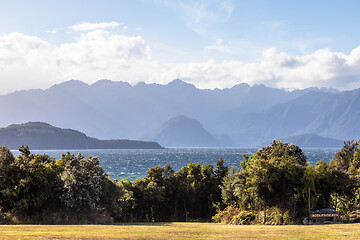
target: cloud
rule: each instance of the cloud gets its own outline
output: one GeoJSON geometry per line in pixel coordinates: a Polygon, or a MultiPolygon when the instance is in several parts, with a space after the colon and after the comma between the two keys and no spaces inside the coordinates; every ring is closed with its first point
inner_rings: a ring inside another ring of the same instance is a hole
{"type": "MultiPolygon", "coordinates": [[[[230,87],[241,82],[246,82],[250,84],[264,84],[268,86],[282,88],[331,87],[343,90],[360,88],[360,46],[356,48],[349,54],[334,52],[329,49],[321,49],[306,55],[293,56],[273,48],[263,51],[260,60],[250,63],[245,63],[236,60],[219,62],[213,59],[202,62],[192,62],[179,64],[159,61],[152,57],[150,47],[141,36],[125,36],[98,29],[87,33],[82,33],[69,43],[57,45],[49,43],[37,37],[16,33],[0,35],[0,74],[1,94],[23,89],[36,88],[46,88],[56,83],[72,79],[78,79],[88,83],[93,83],[100,79],[106,79],[126,81],[133,84],[143,81],[149,83],[160,83],[164,84],[176,78],[181,78],[201,88],[223,88],[230,87]]],[[[224,41],[219,39],[215,45],[224,46],[224,41]]]]}
{"type": "Polygon", "coordinates": [[[33,88],[45,88],[60,82],[71,79],[80,79],[86,82],[91,83],[103,78],[107,78],[117,80],[123,80],[132,79],[136,81],[141,80],[137,78],[140,67],[150,57],[150,48],[140,36],[132,37],[114,34],[101,30],[97,30],[92,32],[80,34],[73,42],[59,45],[53,45],[36,37],[26,35],[19,33],[14,33],[0,36],[0,82],[2,86],[0,93],[5,93],[17,90],[33,88]]]}
{"type": "Polygon", "coordinates": [[[204,88],[219,88],[230,87],[241,82],[245,82],[251,84],[264,84],[270,87],[294,89],[301,89],[309,87],[330,87],[342,90],[354,89],[360,87],[360,45],[348,55],[344,53],[333,52],[329,49],[321,49],[310,54],[299,56],[292,56],[284,52],[280,52],[273,48],[264,51],[260,61],[253,63],[243,63],[239,61],[226,61],[218,62],[211,60],[204,62],[184,64],[180,66],[173,66],[180,77],[185,78],[199,87],[204,88]]]}
{"type": "Polygon", "coordinates": [[[70,29],[76,32],[90,31],[98,29],[114,28],[120,26],[121,24],[117,22],[113,21],[109,22],[95,23],[84,22],[69,26],[70,29]]]}

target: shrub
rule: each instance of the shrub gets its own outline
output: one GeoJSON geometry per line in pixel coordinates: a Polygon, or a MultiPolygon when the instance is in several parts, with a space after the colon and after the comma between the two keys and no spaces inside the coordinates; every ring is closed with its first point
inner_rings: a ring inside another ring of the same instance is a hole
{"type": "MultiPolygon", "coordinates": [[[[293,218],[289,211],[283,211],[276,207],[272,207],[266,210],[266,220],[265,224],[274,225],[288,224],[292,224],[293,222],[293,218]]],[[[264,223],[264,213],[263,211],[259,211],[256,218],[256,223],[260,223],[260,224],[264,223]]]]}
{"type": "Polygon", "coordinates": [[[234,207],[230,205],[231,206],[226,207],[224,210],[220,211],[214,216],[212,218],[215,222],[222,223],[227,223],[227,224],[232,222],[233,217],[239,214],[240,212],[240,210],[239,209],[234,207]]]}
{"type": "Polygon", "coordinates": [[[256,213],[247,211],[243,211],[236,215],[234,216],[231,221],[231,224],[242,225],[248,225],[253,223],[253,222],[256,218],[256,213]]]}

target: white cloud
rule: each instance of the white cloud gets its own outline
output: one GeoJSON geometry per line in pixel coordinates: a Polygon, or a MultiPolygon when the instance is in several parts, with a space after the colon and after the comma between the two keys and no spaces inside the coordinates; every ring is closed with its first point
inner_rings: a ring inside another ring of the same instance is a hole
{"type": "Polygon", "coordinates": [[[307,55],[293,57],[283,52],[279,52],[274,48],[264,51],[260,61],[255,63],[243,63],[239,61],[225,61],[218,63],[213,60],[207,62],[197,63],[192,63],[175,66],[180,77],[185,78],[202,88],[219,88],[230,87],[240,82],[245,82],[251,84],[264,84],[267,86],[280,88],[299,89],[310,87],[331,87],[343,90],[348,89],[360,88],[360,45],[348,55],[341,53],[333,52],[328,49],[322,49],[307,55]]]}
{"type": "MultiPolygon", "coordinates": [[[[114,34],[104,30],[97,30],[86,33],[82,33],[70,43],[57,45],[51,44],[39,38],[18,33],[0,35],[0,74],[1,94],[17,90],[33,88],[45,88],[57,83],[72,79],[78,79],[88,83],[92,83],[100,79],[122,80],[135,84],[141,81],[147,82],[166,83],[176,78],[181,78],[201,88],[221,88],[230,87],[241,82],[246,82],[250,84],[264,84],[268,86],[284,88],[331,87],[342,89],[360,88],[360,45],[349,54],[334,52],[329,49],[322,49],[306,55],[293,56],[272,48],[263,52],[260,60],[252,63],[244,63],[240,61],[226,61],[218,62],[212,59],[204,62],[192,62],[184,64],[178,64],[158,61],[152,58],[150,48],[141,36],[131,37],[118,34],[114,34]]],[[[216,45],[224,47],[224,42],[219,40],[216,45]]]]}
{"type": "Polygon", "coordinates": [[[150,53],[150,49],[141,37],[129,37],[120,35],[112,34],[103,30],[98,30],[91,32],[82,34],[72,42],[67,44],[55,45],[50,44],[36,37],[15,33],[0,36],[0,82],[2,86],[0,93],[4,93],[16,90],[35,88],[43,88],[48,87],[56,83],[72,79],[80,79],[86,82],[91,83],[104,78],[119,80],[125,80],[128,78],[139,81],[137,72],[141,69],[139,65],[148,60],[150,53]]]}
{"type": "Polygon", "coordinates": [[[121,24],[117,22],[113,21],[109,22],[95,23],[84,22],[69,26],[70,29],[76,32],[89,31],[95,30],[98,29],[114,28],[120,26],[121,24]]]}

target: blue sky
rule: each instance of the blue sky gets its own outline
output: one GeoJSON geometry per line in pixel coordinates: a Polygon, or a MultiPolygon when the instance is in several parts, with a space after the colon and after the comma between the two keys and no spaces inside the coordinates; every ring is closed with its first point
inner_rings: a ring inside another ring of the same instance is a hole
{"type": "Polygon", "coordinates": [[[90,83],[102,78],[125,81],[135,84],[139,81],[165,83],[179,77],[202,88],[229,87],[241,82],[293,89],[313,86],[351,89],[360,87],[359,75],[360,51],[360,1],[335,1],[255,0],[195,1],[177,0],[85,1],[3,0],[0,4],[0,80],[4,87],[0,93],[4,93],[25,88],[45,88],[57,83],[74,78],[90,83]]]}

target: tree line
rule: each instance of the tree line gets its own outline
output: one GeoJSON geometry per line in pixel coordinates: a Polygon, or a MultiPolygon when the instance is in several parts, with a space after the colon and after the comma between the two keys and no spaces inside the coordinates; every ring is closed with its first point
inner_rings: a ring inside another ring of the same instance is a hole
{"type": "Polygon", "coordinates": [[[21,146],[19,156],[15,157],[6,147],[0,147],[0,221],[4,223],[45,223],[49,224],[130,222],[147,221],[214,221],[238,224],[267,223],[275,224],[298,223],[312,210],[324,208],[332,208],[343,213],[344,218],[350,219],[351,212],[360,209],[360,151],[358,142],[345,142],[343,147],[329,163],[320,160],[314,165],[310,165],[301,149],[294,145],[275,140],[271,145],[259,149],[256,154],[249,156],[244,155],[245,160],[241,162],[239,168],[234,167],[230,169],[224,165],[224,159],[220,158],[215,166],[196,163],[190,163],[177,171],[172,170],[171,165],[151,167],[146,176],[133,182],[126,180],[117,181],[109,178],[103,170],[97,157],[77,155],[67,153],[57,160],[45,154],[32,154],[27,146],[21,146]]]}

